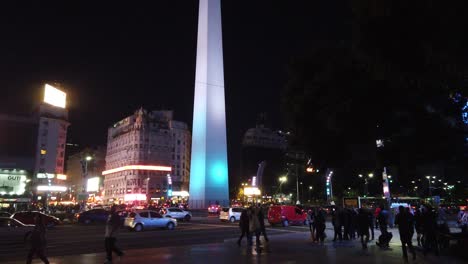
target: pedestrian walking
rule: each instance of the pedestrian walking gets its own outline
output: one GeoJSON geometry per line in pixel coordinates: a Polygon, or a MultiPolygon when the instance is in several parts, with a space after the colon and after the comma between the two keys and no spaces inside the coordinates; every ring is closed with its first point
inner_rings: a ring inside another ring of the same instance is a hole
{"type": "Polygon", "coordinates": [[[423,232],[423,220],[421,212],[419,208],[418,207],[415,211],[414,218],[416,234],[417,234],[417,240],[418,246],[422,246],[421,240],[423,232]]]}
{"type": "Polygon", "coordinates": [[[414,217],[408,211],[407,213],[403,206],[399,206],[399,212],[396,216],[395,223],[398,227],[399,232],[400,234],[400,238],[402,245],[403,257],[405,262],[408,262],[408,257],[407,250],[407,246],[412,254],[414,261],[416,258],[416,253],[414,248],[412,244],[412,237],[414,233],[414,217]]]}
{"type": "Polygon", "coordinates": [[[250,207],[248,212],[249,218],[249,224],[250,240],[251,242],[248,244],[252,245],[252,239],[254,234],[256,238],[256,248],[259,249],[260,247],[260,238],[259,240],[260,234],[260,224],[258,218],[258,208],[254,207],[250,207]]]}
{"type": "Polygon", "coordinates": [[[369,231],[371,227],[371,223],[370,221],[369,214],[364,208],[360,208],[357,217],[357,230],[359,235],[361,239],[362,248],[367,250],[367,244],[369,240],[369,231]]]}
{"type": "Polygon", "coordinates": [[[28,254],[27,259],[27,264],[30,264],[34,255],[37,255],[44,263],[49,264],[48,260],[45,253],[46,247],[46,228],[43,221],[41,214],[37,213],[35,216],[35,226],[33,231],[27,233],[25,237],[30,237],[31,247],[28,254]]]}
{"type": "Polygon", "coordinates": [[[324,243],[325,235],[326,222],[325,221],[325,212],[320,208],[315,217],[315,225],[317,230],[316,239],[318,241],[322,244],[324,243]]]}
{"type": "Polygon", "coordinates": [[[351,239],[350,235],[351,219],[351,213],[349,209],[350,208],[344,208],[343,211],[343,222],[344,230],[343,239],[345,240],[349,240],[351,239]]]}
{"type": "Polygon", "coordinates": [[[315,241],[315,225],[314,220],[315,222],[313,209],[309,209],[307,213],[307,220],[309,224],[309,228],[311,235],[312,242],[313,241],[315,241]]]}
{"type": "Polygon", "coordinates": [[[116,246],[116,237],[119,231],[120,227],[120,218],[116,211],[117,206],[116,205],[112,205],[111,210],[106,223],[105,232],[105,246],[107,258],[105,262],[105,263],[110,264],[112,263],[112,253],[114,252],[120,257],[124,256],[124,252],[116,246]]]}
{"type": "Polygon", "coordinates": [[[439,254],[438,249],[438,244],[436,232],[437,224],[436,220],[436,216],[434,212],[432,207],[430,205],[426,205],[422,216],[423,220],[423,241],[422,239],[423,250],[424,256],[428,252],[433,250],[436,256],[439,254]]]}
{"type": "Polygon", "coordinates": [[[239,225],[241,231],[241,235],[238,240],[237,243],[240,247],[241,246],[241,242],[244,236],[246,237],[248,245],[251,242],[249,230],[249,219],[246,208],[245,210],[242,210],[240,218],[239,225]]]}
{"type": "Polygon", "coordinates": [[[260,232],[259,236],[262,235],[263,235],[265,241],[267,242],[269,241],[268,237],[266,233],[265,223],[265,219],[263,211],[263,209],[259,203],[258,208],[258,213],[257,215],[260,227],[260,232]]]}
{"type": "Polygon", "coordinates": [[[332,218],[332,224],[334,228],[334,237],[333,241],[336,241],[338,238],[341,242],[343,238],[342,231],[342,220],[341,222],[342,215],[342,211],[338,206],[334,212],[333,211],[332,218]]]}
{"type": "Polygon", "coordinates": [[[375,239],[374,235],[375,223],[375,218],[373,213],[370,210],[367,212],[368,216],[370,225],[371,239],[369,240],[373,240],[375,239]]]}

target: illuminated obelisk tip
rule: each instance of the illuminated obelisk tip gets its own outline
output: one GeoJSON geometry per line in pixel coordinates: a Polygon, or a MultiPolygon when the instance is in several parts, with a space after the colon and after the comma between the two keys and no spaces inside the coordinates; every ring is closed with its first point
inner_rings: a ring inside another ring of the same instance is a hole
{"type": "Polygon", "coordinates": [[[200,0],[199,11],[196,68],[192,145],[189,199],[191,208],[206,208],[217,201],[222,205],[228,205],[229,199],[227,153],[225,111],[222,36],[220,0],[200,0]]]}

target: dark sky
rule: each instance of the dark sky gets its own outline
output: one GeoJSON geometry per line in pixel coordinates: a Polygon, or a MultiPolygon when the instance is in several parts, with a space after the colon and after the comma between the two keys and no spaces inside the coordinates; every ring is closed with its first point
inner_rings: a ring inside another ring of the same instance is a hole
{"type": "MultiPolygon", "coordinates": [[[[85,146],[92,146],[106,143],[108,126],[128,115],[141,106],[147,109],[173,109],[177,119],[191,124],[192,119],[195,66],[198,1],[178,1],[168,0],[146,5],[129,2],[119,5],[114,2],[108,5],[48,5],[44,2],[18,6],[3,6],[0,10],[0,87],[2,94],[1,113],[27,114],[32,110],[35,102],[40,101],[44,81],[59,81],[68,93],[69,114],[71,123],[69,141],[85,146]]],[[[266,112],[272,127],[281,129],[280,102],[281,92],[287,80],[287,66],[292,57],[304,55],[315,43],[325,40],[338,41],[345,38],[347,9],[341,1],[274,1],[224,1],[222,5],[224,58],[228,139],[231,165],[237,166],[241,138],[246,129],[254,126],[258,113],[266,112]]]]}

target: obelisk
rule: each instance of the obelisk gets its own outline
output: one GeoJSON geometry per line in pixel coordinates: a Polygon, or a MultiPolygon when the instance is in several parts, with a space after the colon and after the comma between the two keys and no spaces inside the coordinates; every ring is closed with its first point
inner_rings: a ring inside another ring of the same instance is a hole
{"type": "Polygon", "coordinates": [[[195,87],[193,122],[192,145],[189,194],[189,206],[193,209],[207,208],[211,204],[218,203],[222,205],[229,205],[229,197],[227,153],[224,84],[222,38],[221,9],[220,0],[200,0],[199,8],[195,87]]]}

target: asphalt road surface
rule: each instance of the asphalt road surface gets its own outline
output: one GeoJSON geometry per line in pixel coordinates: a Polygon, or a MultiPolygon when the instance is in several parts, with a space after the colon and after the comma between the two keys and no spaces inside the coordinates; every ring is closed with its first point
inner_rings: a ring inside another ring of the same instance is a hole
{"type": "MultiPolygon", "coordinates": [[[[160,229],[137,232],[130,231],[123,228],[118,236],[118,245],[123,249],[138,249],[168,247],[214,243],[220,243],[226,240],[235,238],[240,235],[238,225],[238,223],[231,223],[221,222],[216,218],[203,218],[186,222],[179,222],[175,230],[164,230],[160,229]]],[[[103,252],[104,250],[104,225],[63,225],[47,231],[47,256],[59,256],[103,252]]],[[[8,243],[0,249],[0,262],[8,260],[18,260],[25,259],[28,250],[24,244],[12,244],[8,243]]],[[[279,234],[302,232],[308,232],[308,227],[304,226],[290,226],[285,228],[281,227],[267,228],[267,233],[270,237],[279,234]]],[[[0,244],[4,245],[8,241],[8,237],[0,237],[0,244]]]]}

